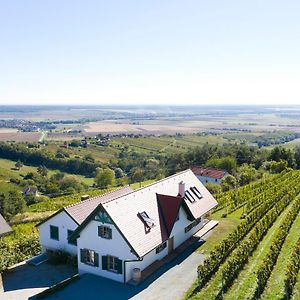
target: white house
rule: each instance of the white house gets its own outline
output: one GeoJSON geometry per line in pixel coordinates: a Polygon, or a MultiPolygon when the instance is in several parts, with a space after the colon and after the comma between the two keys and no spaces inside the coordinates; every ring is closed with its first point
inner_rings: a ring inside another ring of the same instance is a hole
{"type": "Polygon", "coordinates": [[[133,191],[130,187],[125,187],[103,195],[91,198],[63,208],[37,225],[40,236],[40,243],[42,248],[42,252],[59,250],[67,252],[74,255],[77,255],[77,245],[76,240],[70,242],[68,238],[74,231],[92,212],[102,201],[110,200],[133,191]]]}
{"type": "Polygon", "coordinates": [[[195,166],[194,165],[191,169],[198,179],[204,184],[209,183],[220,184],[222,179],[223,178],[229,174],[227,171],[213,168],[209,167],[195,166]]]}
{"type": "Polygon", "coordinates": [[[89,200],[99,203],[94,205],[94,209],[90,210],[90,205],[87,200],[72,206],[77,211],[90,211],[88,215],[84,212],[82,218],[76,221],[75,215],[71,213],[69,207],[62,210],[39,226],[43,249],[48,248],[55,249],[54,244],[49,242],[51,238],[52,226],[58,227],[58,231],[64,231],[61,237],[65,240],[63,244],[54,239],[59,249],[65,249],[69,251],[67,244],[77,242],[78,266],[79,274],[91,273],[125,283],[132,279],[133,274],[136,269],[143,270],[154,262],[161,259],[170,253],[205,225],[205,215],[211,211],[217,204],[214,198],[195,176],[190,169],[159,181],[153,184],[134,191],[124,188],[112,193],[109,197],[103,196],[95,200],[89,200]],[[67,229],[74,230],[66,243],[67,229]],[[76,222],[70,223],[71,219],[76,222]]]}

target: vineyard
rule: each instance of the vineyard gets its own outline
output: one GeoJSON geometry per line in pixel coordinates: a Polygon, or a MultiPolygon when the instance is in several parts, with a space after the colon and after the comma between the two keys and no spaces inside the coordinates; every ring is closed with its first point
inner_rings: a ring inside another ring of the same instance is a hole
{"type": "Polygon", "coordinates": [[[241,220],[233,230],[210,251],[203,264],[198,266],[198,279],[185,297],[190,299],[299,299],[300,293],[300,242],[299,238],[300,220],[300,171],[286,171],[277,175],[268,175],[256,182],[228,192],[222,193],[216,196],[219,205],[217,213],[225,220],[233,214],[238,214],[241,220]]]}

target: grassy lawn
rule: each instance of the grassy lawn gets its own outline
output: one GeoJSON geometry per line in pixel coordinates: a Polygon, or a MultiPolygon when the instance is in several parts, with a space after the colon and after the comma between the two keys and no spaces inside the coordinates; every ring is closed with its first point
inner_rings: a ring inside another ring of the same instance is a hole
{"type": "MultiPolygon", "coordinates": [[[[12,168],[16,167],[15,166],[15,162],[10,160],[4,159],[0,159],[0,183],[2,178],[2,181],[4,178],[9,181],[10,178],[20,178],[21,175],[24,175],[30,172],[37,172],[37,167],[25,165],[19,170],[13,170],[12,168]]],[[[90,186],[94,183],[94,178],[88,178],[81,175],[77,175],[71,174],[69,175],[75,176],[81,180],[81,181],[90,186]]],[[[58,172],[61,172],[58,170],[48,169],[48,177],[58,172]]]]}
{"type": "Polygon", "coordinates": [[[268,253],[271,245],[275,238],[279,228],[288,212],[287,208],[277,219],[273,225],[269,230],[262,240],[257,248],[249,259],[248,263],[241,272],[238,277],[234,282],[234,283],[224,296],[224,299],[230,300],[234,298],[235,299],[252,299],[256,288],[256,276],[258,269],[268,253]]]}
{"type": "Polygon", "coordinates": [[[270,300],[277,299],[279,300],[284,298],[284,285],[285,271],[286,267],[289,262],[289,259],[295,245],[299,237],[300,225],[300,213],[295,220],[291,228],[284,244],[282,248],[276,264],[269,280],[266,288],[261,298],[261,299],[266,300],[270,300]]]}
{"type": "Polygon", "coordinates": [[[216,213],[212,214],[212,219],[215,220],[219,221],[219,223],[209,235],[205,241],[205,243],[200,246],[196,251],[202,254],[209,254],[219,242],[229,235],[237,226],[242,220],[240,219],[240,215],[242,211],[242,209],[238,209],[238,210],[230,214],[225,218],[220,217],[222,216],[223,210],[217,211],[216,213]]]}

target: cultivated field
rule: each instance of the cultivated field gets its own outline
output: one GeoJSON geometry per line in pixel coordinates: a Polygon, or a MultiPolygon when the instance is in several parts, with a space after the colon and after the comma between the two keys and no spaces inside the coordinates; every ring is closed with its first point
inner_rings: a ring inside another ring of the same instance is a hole
{"type": "Polygon", "coordinates": [[[25,142],[38,142],[42,137],[42,133],[40,132],[18,132],[15,130],[7,131],[7,129],[1,129],[0,132],[0,141],[6,141],[25,142]]]}
{"type": "Polygon", "coordinates": [[[299,266],[299,257],[295,256],[300,246],[299,234],[300,222],[300,186],[299,182],[300,176],[300,171],[291,171],[276,175],[268,175],[261,180],[246,186],[218,195],[219,208],[213,217],[220,220],[219,236],[213,235],[207,241],[208,246],[204,245],[198,249],[208,255],[203,265],[198,267],[198,280],[186,295],[187,299],[279,299],[299,299],[300,275],[297,276],[299,266]],[[219,240],[222,235],[224,240],[219,240]],[[298,262],[294,263],[295,257],[298,262]],[[238,216],[243,218],[238,220],[238,216]]]}

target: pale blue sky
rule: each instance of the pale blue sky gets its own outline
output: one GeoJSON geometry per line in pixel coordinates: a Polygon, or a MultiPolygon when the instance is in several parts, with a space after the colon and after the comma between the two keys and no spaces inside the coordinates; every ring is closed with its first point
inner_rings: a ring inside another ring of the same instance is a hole
{"type": "Polygon", "coordinates": [[[156,1],[136,0],[83,1],[69,0],[0,0],[0,104],[136,104],[300,104],[300,0],[235,0],[156,1]]]}

